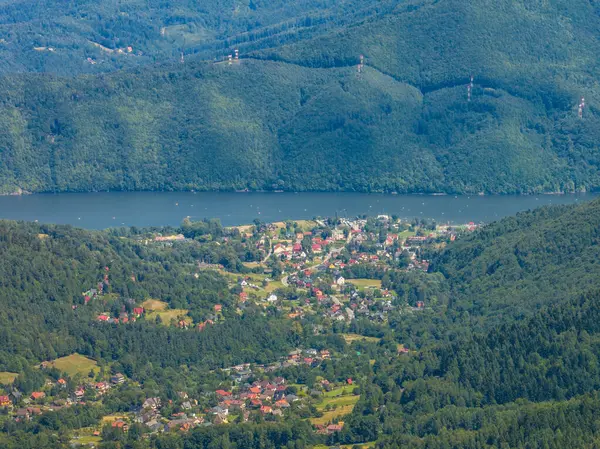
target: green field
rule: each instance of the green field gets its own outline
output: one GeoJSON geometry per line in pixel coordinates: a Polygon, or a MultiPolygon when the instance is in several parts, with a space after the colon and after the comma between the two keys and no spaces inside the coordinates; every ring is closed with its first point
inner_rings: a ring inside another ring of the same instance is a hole
{"type": "Polygon", "coordinates": [[[299,228],[304,232],[310,231],[317,226],[316,222],[312,220],[296,220],[295,223],[298,224],[299,228]]]}
{"type": "Polygon", "coordinates": [[[350,283],[351,283],[360,289],[369,288],[375,288],[380,289],[382,284],[381,280],[371,279],[350,279],[346,281],[350,283]]]}
{"type": "Polygon", "coordinates": [[[72,444],[75,445],[87,446],[94,447],[98,445],[102,442],[102,438],[100,436],[86,435],[82,435],[78,436],[75,436],[71,441],[72,444]]]}
{"type": "Polygon", "coordinates": [[[315,425],[324,425],[329,423],[334,420],[347,415],[351,413],[360,397],[359,395],[346,395],[348,396],[326,397],[321,403],[316,405],[316,410],[323,412],[323,416],[320,417],[310,418],[310,422],[315,425]],[[329,405],[336,408],[328,411],[324,409],[329,405]]]}
{"type": "Polygon", "coordinates": [[[364,336],[357,334],[349,333],[341,334],[342,338],[343,337],[347,344],[351,344],[356,341],[363,341],[371,343],[378,343],[381,339],[376,337],[372,337],[364,336]]]}
{"type": "Polygon", "coordinates": [[[242,262],[243,265],[248,268],[252,269],[260,266],[261,264],[258,262],[242,262]]]}
{"type": "MultiPolygon", "coordinates": [[[[340,387],[324,392],[323,396],[326,398],[334,398],[351,395],[353,390],[358,386],[356,385],[345,385],[340,387]]],[[[317,406],[318,410],[319,406],[317,406]]]]}
{"type": "Polygon", "coordinates": [[[97,362],[82,355],[75,353],[68,356],[63,357],[50,362],[50,366],[54,367],[62,372],[66,373],[71,377],[77,375],[75,374],[87,375],[91,370],[98,371],[97,362]]]}
{"type": "Polygon", "coordinates": [[[276,290],[284,287],[281,281],[271,281],[273,282],[269,282],[267,286],[264,289],[265,292],[270,293],[276,290]]]}
{"type": "Polygon", "coordinates": [[[409,237],[415,236],[417,232],[413,231],[406,230],[399,233],[398,234],[398,238],[399,240],[403,240],[409,237]]]}
{"type": "Polygon", "coordinates": [[[169,305],[165,302],[155,299],[147,299],[142,303],[142,307],[148,312],[157,311],[162,311],[167,309],[169,305]]]}
{"type": "Polygon", "coordinates": [[[151,312],[146,315],[146,319],[152,321],[156,320],[156,316],[160,316],[163,325],[171,325],[171,321],[174,320],[178,321],[180,319],[184,321],[189,325],[192,325],[192,320],[188,315],[188,309],[169,309],[167,310],[159,311],[155,311],[151,312]]]}
{"type": "Polygon", "coordinates": [[[317,410],[323,412],[323,416],[316,418],[310,418],[310,422],[315,425],[322,425],[327,424],[334,420],[350,414],[354,408],[360,397],[361,396],[343,396],[335,398],[325,398],[321,403],[316,406],[317,410]],[[335,406],[335,409],[324,411],[327,405],[335,406]]]}
{"type": "Polygon", "coordinates": [[[17,373],[7,372],[0,372],[0,384],[9,385],[7,384],[12,384],[18,375],[17,373]]]}
{"type": "Polygon", "coordinates": [[[325,397],[321,403],[316,405],[316,410],[322,411],[329,405],[332,407],[336,406],[338,410],[342,407],[352,406],[352,409],[361,396],[355,395],[347,394],[349,395],[330,397],[325,397]]]}
{"type": "Polygon", "coordinates": [[[191,319],[188,315],[188,309],[168,309],[168,303],[154,299],[148,299],[142,303],[142,305],[146,311],[146,319],[151,321],[155,320],[157,316],[160,316],[163,325],[170,325],[172,320],[182,319],[189,324],[193,324],[191,319]]]}

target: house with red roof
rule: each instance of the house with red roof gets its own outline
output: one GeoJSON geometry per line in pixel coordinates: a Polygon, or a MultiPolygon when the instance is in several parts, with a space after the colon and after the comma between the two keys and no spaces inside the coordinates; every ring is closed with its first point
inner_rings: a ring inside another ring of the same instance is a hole
{"type": "Polygon", "coordinates": [[[40,400],[45,398],[46,396],[47,395],[43,392],[34,392],[31,394],[31,398],[34,400],[40,400]]]}
{"type": "Polygon", "coordinates": [[[339,432],[342,430],[343,426],[339,424],[329,424],[331,425],[327,426],[327,432],[331,434],[332,433],[339,432]]]}

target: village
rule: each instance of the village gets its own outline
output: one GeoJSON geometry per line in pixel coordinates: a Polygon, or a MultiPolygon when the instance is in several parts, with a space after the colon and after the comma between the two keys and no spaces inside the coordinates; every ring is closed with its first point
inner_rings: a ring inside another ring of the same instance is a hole
{"type": "MultiPolygon", "coordinates": [[[[223,265],[198,261],[194,275],[197,279],[199,271],[214,270],[226,277],[236,298],[235,309],[240,314],[250,303],[268,307],[275,307],[292,319],[303,319],[307,314],[320,316],[324,319],[350,322],[361,317],[382,323],[386,323],[388,311],[400,308],[408,312],[424,309],[427,304],[422,300],[410,301],[399,296],[384,275],[391,270],[427,275],[430,263],[424,254],[427,248],[440,248],[461,234],[474,231],[479,226],[473,223],[458,226],[412,223],[384,215],[373,218],[340,219],[332,225],[330,220],[320,219],[236,227],[238,241],[228,236],[222,238],[221,245],[241,244],[243,248],[252,248],[258,256],[258,261],[244,262],[245,272],[230,272],[223,265]]],[[[163,301],[152,299],[137,302],[129,298],[128,310],[116,314],[102,313],[97,316],[97,321],[109,324],[128,324],[142,318],[155,320],[159,315],[162,322],[186,329],[202,330],[225,317],[224,304],[214,304],[203,320],[194,323],[183,309],[172,309],[163,301]]],[[[142,240],[147,245],[165,245],[184,244],[189,240],[182,234],[158,235],[142,240]]],[[[102,282],[83,293],[85,305],[99,297],[109,282],[109,267],[105,267],[102,282]]]]}
{"type": "MultiPolygon", "coordinates": [[[[259,223],[227,229],[217,240],[211,235],[210,245],[237,247],[240,252],[251,250],[254,260],[244,261],[242,271],[235,272],[218,263],[200,259],[190,268],[189,279],[198,279],[203,271],[216,272],[226,280],[232,298],[231,302],[208,304],[198,320],[192,319],[188,310],[173,308],[167,302],[153,298],[119,298],[111,292],[111,269],[106,265],[98,275],[99,281],[92,287],[84,286],[81,298],[75,300],[72,307],[74,314],[81,308],[105,309],[93,317],[94,326],[129,326],[142,321],[180,328],[182,332],[204,332],[208,326],[217,326],[233,314],[244,314],[247,308],[263,310],[265,314],[274,312],[307,328],[316,336],[338,335],[347,345],[379,345],[380,337],[353,333],[353,322],[368,322],[370,326],[386,326],[392,314],[396,320],[406,314],[423,313],[429,306],[427,298],[404,295],[391,274],[413,276],[423,280],[432,275],[427,254],[433,248],[440,248],[463,234],[474,231],[479,226],[473,223],[460,226],[440,225],[423,221],[408,222],[381,214],[373,218],[304,220],[284,223],[259,223]]],[[[105,432],[126,432],[138,425],[146,435],[164,432],[186,432],[197,426],[228,425],[245,422],[285,420],[289,415],[309,420],[315,433],[327,435],[342,431],[346,417],[360,398],[360,387],[352,377],[326,377],[321,365],[333,362],[341,356],[332,347],[296,348],[286,356],[267,364],[245,363],[211,372],[211,387],[198,394],[180,390],[170,397],[149,394],[140,383],[109,367],[99,367],[94,360],[79,354],[72,354],[34,367],[46,378],[44,387],[25,395],[13,384],[14,378],[1,379],[0,407],[5,415],[16,422],[27,422],[47,412],[102,403],[135,391],[143,400],[125,412],[110,413],[102,417],[102,425],[79,430],[72,443],[92,446],[100,442],[105,432]],[[297,368],[313,371],[314,382],[310,386],[297,382],[297,377],[288,378],[286,374],[297,368]]],[[[166,250],[195,241],[182,233],[145,235],[139,238],[140,244],[166,250]]],[[[400,357],[412,351],[399,343],[391,356],[400,357]]]]}
{"type": "MultiPolygon", "coordinates": [[[[243,364],[219,370],[222,387],[203,392],[200,397],[192,397],[188,392],[178,391],[174,399],[166,399],[160,396],[148,397],[125,413],[105,415],[101,421],[104,426],[82,429],[74,439],[75,444],[93,445],[101,440],[103,432],[112,431],[128,432],[132,426],[141,425],[146,436],[155,433],[178,431],[186,432],[198,426],[224,425],[257,420],[273,421],[283,419],[290,414],[306,417],[312,422],[316,433],[327,434],[338,432],[343,428],[342,416],[348,413],[359,398],[358,385],[350,378],[338,382],[320,377],[314,388],[292,383],[279,374],[284,368],[303,366],[316,369],[323,361],[331,360],[335,356],[329,349],[295,349],[285,357],[268,365],[243,364]]],[[[55,361],[43,363],[37,368],[48,377],[43,388],[26,396],[14,388],[8,388],[6,394],[0,395],[0,409],[16,422],[27,422],[48,412],[53,412],[72,407],[93,406],[113,397],[125,394],[139,385],[121,373],[100,374],[94,361],[76,354],[55,361]],[[85,378],[84,373],[89,369],[94,376],[85,378]],[[60,378],[55,377],[63,370],[60,378]]]]}

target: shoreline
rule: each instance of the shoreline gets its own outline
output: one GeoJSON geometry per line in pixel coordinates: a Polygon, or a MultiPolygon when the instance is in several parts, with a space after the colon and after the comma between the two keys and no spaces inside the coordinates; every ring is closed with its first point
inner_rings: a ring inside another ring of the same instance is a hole
{"type": "Polygon", "coordinates": [[[93,194],[122,194],[151,193],[160,194],[164,193],[183,194],[187,193],[196,194],[205,194],[209,193],[218,194],[234,193],[235,194],[347,194],[357,194],[391,196],[422,196],[441,197],[445,196],[464,197],[474,197],[530,196],[539,195],[557,196],[583,194],[591,194],[600,192],[600,189],[592,189],[588,190],[572,191],[569,192],[563,191],[527,193],[510,192],[500,193],[487,193],[481,192],[477,193],[419,192],[412,192],[402,193],[393,191],[391,192],[375,192],[344,190],[315,190],[295,191],[273,190],[122,190],[88,191],[32,192],[24,190],[10,193],[0,193],[0,197],[12,197],[33,196],[56,195],[93,194]]]}

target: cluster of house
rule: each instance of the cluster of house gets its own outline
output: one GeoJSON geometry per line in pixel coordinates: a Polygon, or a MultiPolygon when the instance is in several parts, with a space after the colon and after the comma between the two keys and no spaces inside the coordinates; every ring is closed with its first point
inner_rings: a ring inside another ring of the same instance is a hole
{"type": "Polygon", "coordinates": [[[251,412],[254,411],[263,415],[283,416],[284,410],[289,409],[292,403],[298,401],[299,397],[288,391],[286,380],[282,377],[277,377],[270,381],[256,381],[251,384],[246,383],[230,391],[219,389],[215,393],[219,402],[216,406],[211,408],[208,412],[215,416],[213,422],[216,424],[223,424],[228,422],[228,417],[232,414],[241,415],[244,421],[248,420],[251,412]]]}
{"type": "MultiPolygon", "coordinates": [[[[205,424],[205,419],[201,416],[197,416],[192,410],[198,405],[198,401],[189,398],[187,393],[179,391],[178,395],[181,411],[174,413],[168,418],[164,418],[160,412],[163,406],[163,401],[158,397],[147,398],[139,409],[135,410],[133,422],[144,424],[151,432],[176,431],[181,431],[186,432],[199,425],[205,424]]],[[[173,400],[169,400],[169,405],[173,404],[173,400]]]]}
{"type": "Polygon", "coordinates": [[[317,366],[321,361],[331,358],[331,352],[326,349],[320,350],[312,349],[299,349],[292,351],[285,357],[276,362],[266,365],[243,364],[224,369],[228,373],[234,386],[228,389],[218,389],[207,395],[216,399],[216,406],[199,411],[197,400],[189,398],[186,392],[178,392],[179,400],[178,404],[181,411],[167,418],[163,417],[160,412],[164,405],[162,399],[155,397],[146,399],[140,408],[134,411],[133,421],[144,424],[151,432],[159,432],[175,430],[186,431],[199,425],[206,426],[230,423],[234,416],[247,421],[252,413],[275,418],[284,416],[285,410],[301,399],[288,386],[286,379],[282,377],[276,377],[270,380],[247,382],[258,374],[272,373],[286,367],[302,365],[317,366]]]}
{"type": "Polygon", "coordinates": [[[102,313],[96,317],[97,321],[106,323],[115,324],[126,324],[130,322],[134,322],[141,317],[145,312],[144,307],[134,307],[131,313],[124,312],[124,311],[119,314],[119,317],[113,317],[108,313],[102,313]]]}
{"type": "Polygon", "coordinates": [[[292,244],[286,243],[278,243],[273,246],[272,252],[276,257],[290,261],[293,260],[306,260],[311,255],[319,255],[323,254],[326,248],[337,240],[345,240],[343,232],[337,230],[332,237],[323,238],[319,236],[313,236],[313,232],[295,233],[295,239],[292,244]],[[304,247],[303,242],[305,238],[310,238],[310,250],[304,247]]]}
{"type": "MultiPolygon", "coordinates": [[[[34,391],[27,398],[18,390],[13,388],[9,395],[0,395],[0,407],[9,409],[16,421],[28,420],[37,415],[40,415],[48,411],[56,411],[80,403],[85,403],[84,397],[87,391],[92,391],[96,397],[102,396],[110,390],[112,386],[117,386],[125,383],[126,379],[124,375],[120,373],[112,375],[109,382],[89,382],[78,386],[65,398],[56,398],[48,397],[46,391],[34,391]]],[[[60,390],[66,390],[68,387],[67,379],[60,378],[55,382],[48,379],[45,386],[48,390],[56,386],[60,390]]],[[[42,363],[41,368],[47,367],[48,363],[42,363]]]]}

